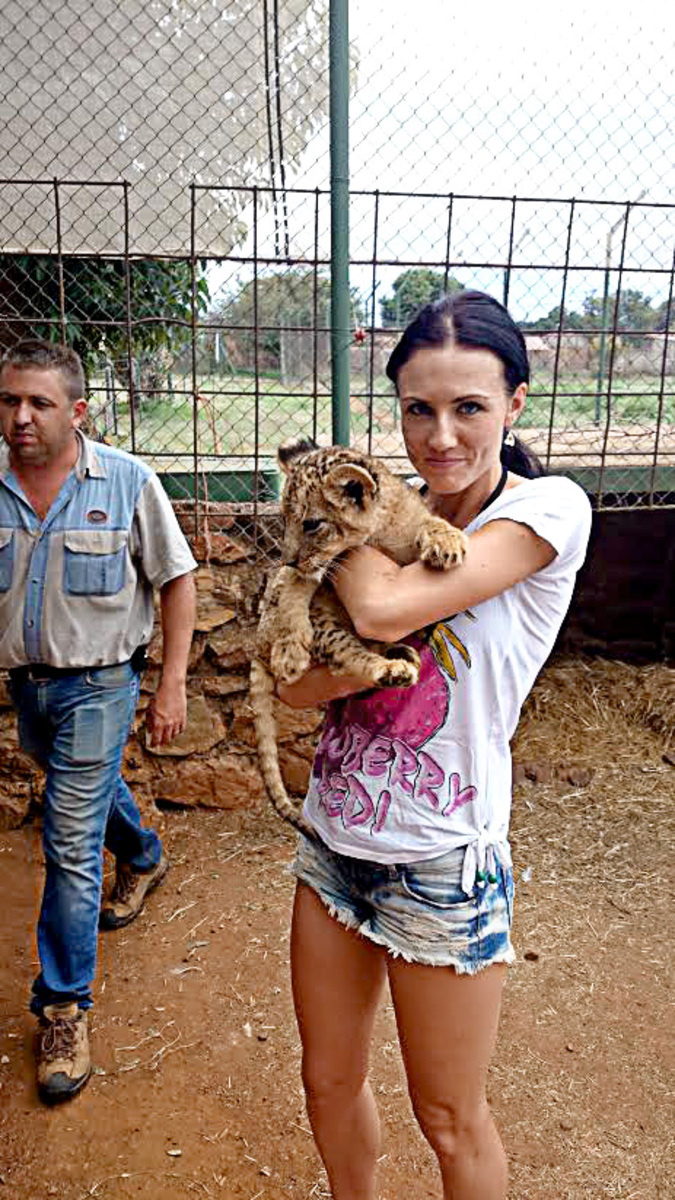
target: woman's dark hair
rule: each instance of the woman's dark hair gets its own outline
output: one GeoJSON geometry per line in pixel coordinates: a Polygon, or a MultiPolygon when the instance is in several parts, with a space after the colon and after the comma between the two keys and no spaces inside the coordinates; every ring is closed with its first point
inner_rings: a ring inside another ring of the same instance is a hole
{"type": "MultiPolygon", "coordinates": [[[[390,356],[386,370],[387,375],[397,387],[399,371],[417,350],[453,342],[462,346],[489,350],[499,358],[503,366],[506,385],[512,394],[521,383],[530,384],[530,369],[524,337],[505,307],[487,294],[472,290],[463,290],[446,296],[424,307],[406,329],[390,356]]],[[[530,479],[546,473],[537,457],[516,435],[510,435],[502,449],[501,460],[508,470],[530,479]]]]}

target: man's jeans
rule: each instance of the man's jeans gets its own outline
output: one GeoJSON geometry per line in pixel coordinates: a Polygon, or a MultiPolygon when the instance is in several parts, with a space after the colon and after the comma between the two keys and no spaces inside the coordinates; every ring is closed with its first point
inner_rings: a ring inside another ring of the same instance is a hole
{"type": "Polygon", "coordinates": [[[104,844],[115,857],[142,873],[150,870],[161,860],[162,844],[155,832],[142,829],[138,808],[120,774],[121,761],[139,697],[140,678],[128,662],[37,682],[30,679],[11,683],[12,696],[18,715],[20,745],[47,772],[43,826],[46,878],[38,929],[38,944],[41,972],[33,984],[32,1011],[39,1014],[45,1005],[75,999],[83,1009],[92,1006],[91,987],[95,972],[104,844]]]}

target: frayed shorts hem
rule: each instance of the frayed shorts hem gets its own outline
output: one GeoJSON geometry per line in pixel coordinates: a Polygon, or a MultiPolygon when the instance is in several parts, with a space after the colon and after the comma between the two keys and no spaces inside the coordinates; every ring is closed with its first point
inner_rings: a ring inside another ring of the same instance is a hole
{"type": "Polygon", "coordinates": [[[476,888],[471,896],[466,896],[460,887],[462,852],[453,852],[425,862],[392,866],[352,859],[333,851],[321,843],[300,839],[292,873],[315,893],[331,917],[345,928],[381,947],[391,956],[412,964],[450,967],[458,974],[473,975],[494,964],[512,965],[516,958],[510,936],[513,891],[512,868],[498,864],[496,885],[476,888]]]}
{"type": "Polygon", "coordinates": [[[386,950],[393,959],[400,958],[407,963],[440,967],[447,967],[462,975],[474,975],[489,967],[500,964],[510,966],[515,962],[516,956],[512,946],[489,960],[468,963],[458,959],[454,959],[449,956],[440,961],[438,956],[417,951],[414,955],[402,949],[394,947],[382,936],[368,927],[367,923],[359,923],[350,912],[340,910],[305,880],[297,876],[299,882],[303,883],[314,891],[330,915],[342,926],[386,950]]]}

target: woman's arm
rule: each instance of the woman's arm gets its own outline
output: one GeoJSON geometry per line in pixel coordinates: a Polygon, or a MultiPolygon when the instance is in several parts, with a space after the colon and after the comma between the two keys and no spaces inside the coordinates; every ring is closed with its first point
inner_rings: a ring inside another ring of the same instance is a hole
{"type": "Polygon", "coordinates": [[[501,593],[549,564],[556,555],[555,549],[526,525],[505,519],[490,522],[469,538],[469,550],[463,563],[447,572],[433,570],[418,562],[401,568],[382,553],[370,547],[362,547],[351,552],[333,579],[335,590],[348,612],[359,636],[390,643],[452,614],[463,611],[501,593]]]}
{"type": "Polygon", "coordinates": [[[372,687],[372,683],[352,675],[334,676],[326,666],[317,666],[311,668],[304,676],[292,685],[277,684],[277,694],[282,702],[291,707],[299,709],[317,707],[336,699],[340,699],[372,687]]]}
{"type": "MultiPolygon", "coordinates": [[[[491,522],[470,537],[469,553],[463,563],[447,572],[433,570],[418,562],[401,568],[384,554],[370,547],[363,547],[353,551],[344,559],[333,580],[335,590],[348,612],[360,637],[390,643],[408,634],[495,596],[549,564],[557,554],[551,544],[537,535],[526,525],[505,519],[491,522]]],[[[354,676],[336,676],[325,666],[312,667],[295,685],[278,685],[277,694],[285,704],[295,708],[315,707],[371,688],[370,682],[354,676]]]]}

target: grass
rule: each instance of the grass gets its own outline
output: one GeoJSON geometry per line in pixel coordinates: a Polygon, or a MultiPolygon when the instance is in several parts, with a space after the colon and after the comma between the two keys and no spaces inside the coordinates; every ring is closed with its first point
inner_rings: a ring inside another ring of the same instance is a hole
{"type": "MultiPolygon", "coordinates": [[[[596,415],[596,403],[603,425],[607,414],[607,378],[598,398],[597,380],[592,375],[559,375],[556,392],[554,427],[560,429],[593,421],[596,415]]],[[[611,418],[614,425],[630,424],[636,422],[648,425],[656,421],[661,401],[659,395],[660,381],[657,376],[613,377],[611,393],[611,418]]],[[[553,392],[553,376],[549,373],[539,372],[533,379],[527,406],[520,421],[521,427],[535,427],[548,426],[553,392]]],[[[675,423],[675,377],[666,377],[662,406],[662,420],[668,424],[675,423]]]]}
{"type": "MultiPolygon", "coordinates": [[[[258,390],[253,376],[243,374],[223,377],[203,377],[198,380],[198,391],[207,401],[199,404],[197,419],[198,453],[202,456],[252,456],[257,444],[260,455],[274,457],[278,443],[293,436],[317,433],[320,439],[329,440],[331,431],[331,399],[327,380],[318,383],[324,394],[313,397],[310,384],[286,385],[269,374],[258,379],[258,390]]],[[[189,378],[175,381],[175,391],[144,400],[136,419],[136,451],[142,455],[180,455],[193,454],[193,405],[189,378]]],[[[639,376],[613,379],[611,402],[611,423],[616,426],[638,424],[649,427],[656,423],[659,405],[659,378],[639,376]]],[[[596,382],[594,376],[569,374],[559,376],[556,388],[554,429],[560,430],[593,425],[596,412],[596,382]]],[[[540,372],[533,382],[527,406],[519,423],[522,428],[548,428],[553,392],[552,375],[540,372]]],[[[372,406],[372,427],[374,435],[396,435],[398,424],[397,406],[387,379],[376,378],[372,406]]],[[[368,433],[370,418],[366,380],[355,375],[352,379],[351,425],[355,438],[368,433]]],[[[118,428],[113,440],[123,448],[131,449],[131,424],[126,393],[118,391],[118,428]]],[[[663,423],[675,425],[675,379],[669,376],[662,404],[663,423]]],[[[101,380],[91,407],[95,417],[105,401],[105,391],[101,380]]],[[[607,410],[607,391],[600,398],[600,422],[604,427],[607,410]]]]}

